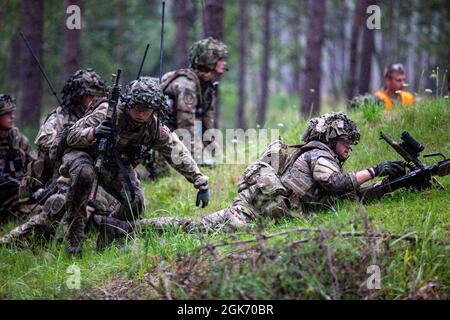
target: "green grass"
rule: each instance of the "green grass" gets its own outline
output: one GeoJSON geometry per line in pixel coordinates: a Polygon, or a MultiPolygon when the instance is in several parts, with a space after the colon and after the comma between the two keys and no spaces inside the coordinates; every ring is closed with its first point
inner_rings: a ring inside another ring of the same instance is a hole
{"type": "MultiPolygon", "coordinates": [[[[0,248],[0,299],[138,298],[167,298],[168,291],[175,298],[269,298],[292,299],[329,298],[374,298],[406,299],[432,280],[438,283],[430,298],[448,298],[450,290],[449,247],[449,195],[450,177],[440,178],[446,189],[419,192],[399,191],[365,206],[371,229],[397,235],[410,235],[418,240],[413,243],[392,239],[382,242],[379,248],[365,239],[339,236],[339,232],[363,231],[360,205],[349,201],[341,201],[334,207],[311,216],[277,222],[261,221],[265,226],[261,231],[258,222],[252,225],[250,231],[257,234],[271,234],[296,228],[323,228],[330,240],[316,239],[294,248],[288,247],[292,242],[312,235],[295,233],[270,238],[258,245],[224,246],[216,249],[217,257],[199,250],[207,244],[255,238],[247,229],[236,235],[217,233],[208,235],[186,234],[176,229],[168,229],[161,234],[150,230],[130,238],[124,248],[111,247],[99,254],[95,250],[95,233],[89,232],[82,259],[72,259],[65,254],[66,243],[53,240],[45,244],[36,241],[30,248],[0,248]],[[359,285],[367,278],[366,269],[374,260],[381,266],[381,290],[364,291],[359,285]],[[80,268],[81,290],[69,289],[66,283],[70,276],[66,269],[73,264],[80,268]],[[332,255],[339,285],[337,294],[325,257],[326,247],[332,255]],[[253,264],[252,256],[261,258],[253,264]]],[[[385,142],[379,140],[379,131],[384,131],[397,141],[401,132],[406,129],[426,146],[424,153],[438,151],[450,156],[449,118],[449,99],[423,101],[415,106],[389,112],[381,110],[352,111],[351,116],[361,129],[362,137],[345,166],[346,171],[358,170],[375,164],[385,159],[392,160],[400,158],[385,142]]],[[[226,207],[236,194],[237,181],[246,165],[220,165],[203,171],[210,177],[212,197],[209,207],[202,209],[194,206],[196,192],[185,179],[172,170],[171,175],[152,184],[144,183],[147,204],[146,217],[165,216],[199,217],[226,207]]],[[[287,143],[298,143],[307,121],[298,119],[296,107],[288,106],[283,109],[281,121],[276,110],[270,108],[268,124],[284,123],[279,132],[287,143]]],[[[291,104],[289,99],[275,98],[277,104],[281,101],[291,104]]],[[[0,233],[5,234],[14,224],[9,224],[0,233]]],[[[426,159],[425,163],[430,164],[438,159],[426,159]]]]}

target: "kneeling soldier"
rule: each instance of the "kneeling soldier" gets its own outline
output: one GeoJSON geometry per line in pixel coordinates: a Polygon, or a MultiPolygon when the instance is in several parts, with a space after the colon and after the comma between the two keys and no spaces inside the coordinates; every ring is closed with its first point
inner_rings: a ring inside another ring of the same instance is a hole
{"type": "MultiPolygon", "coordinates": [[[[112,217],[121,221],[133,222],[144,212],[144,195],[134,168],[140,160],[139,150],[144,146],[153,148],[162,154],[171,165],[199,190],[198,199],[205,206],[209,202],[208,178],[200,172],[195,162],[186,148],[181,142],[178,137],[165,126],[160,124],[157,113],[166,108],[166,100],[159,84],[152,80],[135,80],[127,86],[125,95],[117,108],[117,114],[115,123],[111,123],[106,120],[107,116],[108,103],[102,104],[92,113],[78,121],[69,131],[67,137],[67,144],[69,148],[63,157],[62,174],[71,178],[71,184],[67,193],[67,206],[69,222],[68,249],[68,254],[80,254],[82,249],[86,219],[86,208],[92,188],[97,180],[98,184],[117,199],[120,203],[111,214],[112,217]],[[94,162],[98,155],[98,143],[101,138],[112,139],[115,143],[99,173],[94,168],[94,162]]],[[[101,232],[97,243],[99,248],[103,247],[105,240],[101,232]]]]}

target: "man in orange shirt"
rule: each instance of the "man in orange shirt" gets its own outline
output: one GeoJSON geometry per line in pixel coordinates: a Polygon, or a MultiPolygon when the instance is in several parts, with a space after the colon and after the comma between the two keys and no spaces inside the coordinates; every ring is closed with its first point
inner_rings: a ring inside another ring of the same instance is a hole
{"type": "Polygon", "coordinates": [[[414,97],[411,93],[402,90],[405,84],[406,78],[406,73],[403,66],[397,63],[398,64],[392,64],[385,68],[384,75],[385,85],[383,89],[376,92],[375,95],[383,101],[386,109],[391,109],[394,104],[400,103],[404,106],[411,105],[414,103],[414,97]]]}

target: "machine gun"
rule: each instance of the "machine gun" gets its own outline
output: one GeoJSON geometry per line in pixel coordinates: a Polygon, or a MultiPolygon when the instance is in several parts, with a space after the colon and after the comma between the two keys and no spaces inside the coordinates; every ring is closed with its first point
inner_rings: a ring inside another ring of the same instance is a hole
{"type": "Polygon", "coordinates": [[[450,172],[450,158],[446,158],[442,153],[438,152],[423,155],[424,158],[439,156],[443,159],[433,164],[428,166],[424,164],[419,160],[419,155],[426,148],[408,133],[405,130],[401,135],[401,143],[395,141],[381,131],[380,135],[381,139],[385,140],[396,152],[402,156],[405,161],[405,165],[409,170],[404,176],[384,179],[381,183],[372,185],[361,189],[359,193],[364,201],[381,198],[384,194],[389,193],[401,188],[408,188],[420,191],[436,186],[443,189],[444,188],[434,176],[447,176],[450,172]]]}

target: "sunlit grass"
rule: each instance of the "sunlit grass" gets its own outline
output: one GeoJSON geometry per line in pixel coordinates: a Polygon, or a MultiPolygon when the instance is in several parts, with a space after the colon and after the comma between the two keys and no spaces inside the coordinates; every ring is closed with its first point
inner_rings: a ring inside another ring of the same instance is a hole
{"type": "MultiPolygon", "coordinates": [[[[171,265],[181,257],[206,244],[232,238],[228,234],[220,233],[207,235],[187,234],[175,228],[169,228],[162,233],[151,230],[130,237],[123,249],[113,246],[100,253],[95,251],[95,232],[89,233],[81,259],[71,259],[65,252],[66,243],[53,240],[48,244],[34,243],[31,248],[20,249],[12,247],[0,249],[0,299],[31,299],[80,298],[87,291],[106,287],[119,279],[143,279],[146,272],[163,264],[171,265]],[[74,264],[80,268],[81,290],[72,290],[67,287],[68,274],[66,269],[74,264]]],[[[374,228],[398,235],[411,235],[421,240],[415,246],[406,246],[400,242],[391,244],[395,254],[383,272],[383,288],[379,297],[390,298],[407,298],[409,293],[417,289],[431,279],[439,281],[439,290],[448,293],[450,289],[449,246],[449,195],[450,177],[440,179],[447,190],[428,190],[421,193],[402,190],[366,206],[367,213],[374,228]]],[[[424,153],[439,151],[450,156],[449,117],[450,110],[447,98],[436,101],[424,101],[414,107],[402,108],[397,111],[372,111],[368,113],[357,111],[351,113],[362,133],[361,142],[353,148],[352,154],[345,166],[346,172],[371,166],[385,159],[392,160],[400,158],[384,141],[379,140],[379,132],[384,131],[397,141],[405,129],[426,146],[424,153]]],[[[227,207],[237,193],[236,185],[245,165],[218,165],[211,169],[201,169],[210,177],[211,201],[208,207],[203,209],[195,207],[196,190],[181,176],[171,169],[171,175],[153,183],[143,182],[147,204],[144,217],[173,216],[198,218],[202,216],[227,207]]],[[[346,232],[361,227],[361,218],[358,205],[349,201],[341,201],[335,207],[312,216],[278,222],[264,221],[267,225],[263,233],[273,233],[299,227],[316,228],[320,226],[346,232]]],[[[299,138],[307,123],[305,119],[298,121],[297,107],[287,106],[283,111],[283,116],[278,118],[278,111],[270,109],[268,124],[284,123],[279,132],[287,143],[300,143],[299,138]]],[[[265,289],[267,279],[263,277],[256,279],[253,284],[247,274],[242,274],[232,279],[244,290],[254,291],[259,298],[270,297],[270,293],[265,289]]],[[[315,297],[314,292],[326,291],[330,289],[312,272],[305,276],[311,288],[311,297],[315,297]]],[[[225,286],[221,290],[211,289],[210,294],[215,293],[215,297],[239,298],[234,292],[225,286]]],[[[283,278],[282,282],[288,289],[298,285],[295,279],[283,278]]],[[[274,246],[283,246],[283,241],[277,238],[273,240],[274,246]]],[[[157,294],[149,289],[145,296],[157,298],[157,294]]],[[[14,226],[9,224],[0,233],[5,233],[14,226]]],[[[249,239],[249,235],[237,235],[238,239],[249,239]]],[[[439,159],[433,158],[423,161],[429,164],[439,159]]],[[[221,252],[231,252],[232,248],[224,247],[221,252]]],[[[267,275],[274,271],[268,266],[267,275]]]]}

